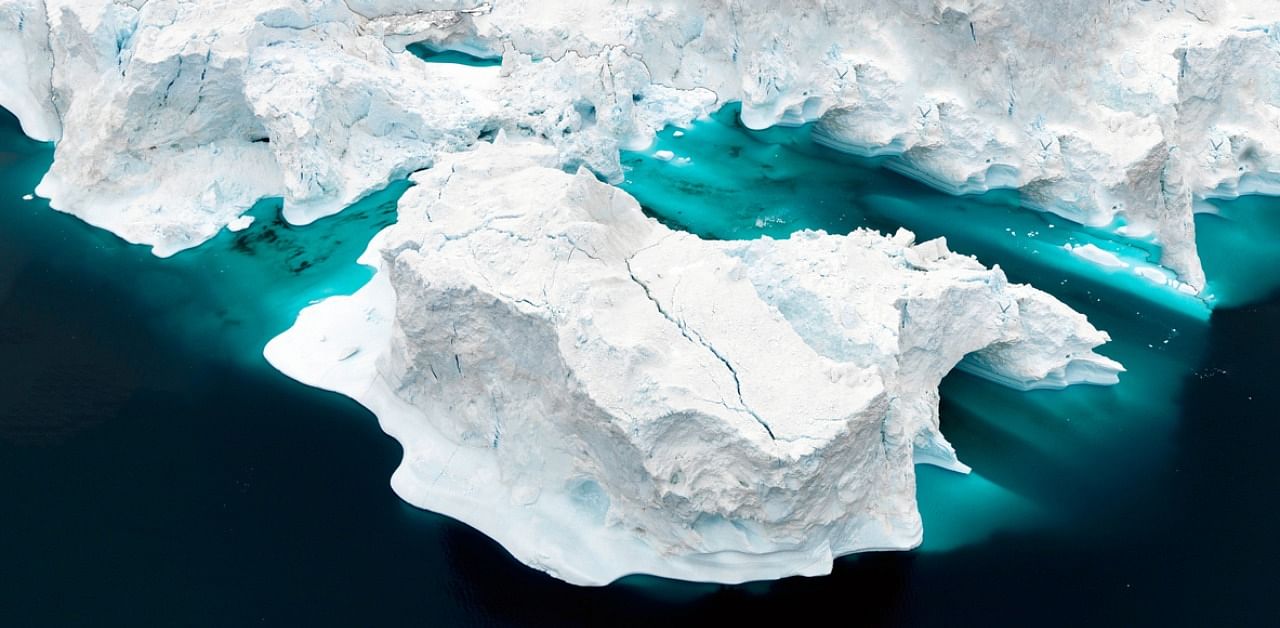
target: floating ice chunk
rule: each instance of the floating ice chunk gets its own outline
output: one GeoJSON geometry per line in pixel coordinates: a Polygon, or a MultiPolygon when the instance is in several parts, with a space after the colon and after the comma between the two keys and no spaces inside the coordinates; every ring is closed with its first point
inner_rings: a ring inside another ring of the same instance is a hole
{"type": "Polygon", "coordinates": [[[1004,186],[1022,189],[1024,205],[1134,238],[1152,237],[1162,245],[1161,262],[1198,290],[1205,285],[1195,245],[1192,211],[1204,197],[1280,191],[1280,136],[1271,114],[1280,73],[1274,34],[1280,3],[1239,0],[1200,2],[1189,12],[1120,3],[1088,3],[1071,12],[1022,0],[963,3],[945,19],[927,18],[916,3],[870,2],[877,10],[802,11],[780,17],[772,3],[562,2],[362,0],[358,9],[341,2],[246,2],[213,16],[201,2],[167,2],[163,11],[137,2],[0,0],[0,54],[15,70],[0,75],[0,104],[15,112],[27,133],[58,142],[54,164],[40,189],[52,205],[165,255],[197,245],[262,197],[283,197],[286,219],[303,224],[341,209],[387,182],[502,129],[557,144],[562,165],[585,164],[610,181],[623,177],[616,149],[643,146],[667,123],[687,124],[718,103],[740,102],[742,124],[754,129],[813,121],[815,140],[844,151],[891,157],[887,166],[947,191],[970,194],[1004,186]],[[504,59],[498,68],[422,62],[403,49],[410,42],[504,59]],[[1007,67],[999,83],[971,80],[968,67],[1007,67]],[[147,62],[123,72],[103,72],[122,58],[147,62]],[[207,48],[203,61],[187,46],[194,40],[207,48]],[[963,22],[983,26],[963,36],[963,22]],[[1113,41],[1127,41],[1119,59],[1113,41]],[[475,12],[446,10],[482,4],[475,12]]]}
{"type": "Polygon", "coordinates": [[[915,547],[923,534],[912,482],[916,461],[967,472],[938,428],[937,385],[966,356],[969,369],[1018,388],[1056,387],[1079,382],[1112,382],[1122,366],[1092,351],[1108,338],[1060,301],[948,250],[942,238],[917,244],[905,229],[891,238],[861,229],[845,236],[803,231],[784,240],[710,241],[672,231],[644,215],[635,199],[584,171],[574,176],[554,167],[554,147],[524,143],[480,146],[418,174],[399,204],[399,222],[385,230],[362,259],[381,267],[364,290],[313,305],[265,350],[269,362],[300,381],[348,394],[370,408],[406,451],[391,485],[408,502],[459,518],[497,540],[521,561],[571,582],[600,585],[632,572],[719,583],[827,573],[834,557],[851,552],[915,547]]]}
{"type": "Polygon", "coordinates": [[[1074,255],[1103,267],[1117,269],[1128,268],[1130,265],[1113,252],[1102,249],[1091,243],[1080,245],[1068,244],[1063,247],[1074,255]]]}
{"type": "Polygon", "coordinates": [[[675,156],[673,152],[669,150],[659,150],[654,153],[654,158],[664,161],[668,161],[672,160],[675,156]]]}
{"type": "Polygon", "coordinates": [[[228,222],[227,227],[228,230],[234,232],[238,232],[248,228],[255,220],[253,216],[242,215],[228,222]]]}

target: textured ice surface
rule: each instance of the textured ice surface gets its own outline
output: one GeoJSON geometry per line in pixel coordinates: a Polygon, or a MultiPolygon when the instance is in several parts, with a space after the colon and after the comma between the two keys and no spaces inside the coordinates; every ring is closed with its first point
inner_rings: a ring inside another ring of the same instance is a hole
{"type": "Polygon", "coordinates": [[[644,216],[634,199],[583,171],[575,175],[556,170],[556,153],[547,146],[501,142],[445,158],[439,166],[414,176],[416,184],[401,200],[399,222],[378,236],[364,260],[381,267],[373,282],[351,297],[335,298],[305,310],[294,327],[266,347],[271,363],[301,381],[348,394],[370,407],[406,451],[392,485],[409,502],[456,516],[501,541],[518,559],[572,582],[600,584],[633,572],[724,582],[828,572],[835,556],[861,550],[910,548],[921,542],[914,491],[915,461],[965,470],[937,428],[937,386],[942,377],[969,353],[973,370],[1019,387],[1115,382],[1120,365],[1091,351],[1108,338],[1056,299],[949,251],[940,239],[917,244],[908,231],[889,237],[861,230],[844,237],[805,231],[785,240],[714,242],[670,230],[644,216]]]}
{"type": "MultiPolygon", "coordinates": [[[[903,226],[924,239],[946,236],[954,249],[1017,272],[1023,281],[1045,281],[1045,271],[1064,272],[1073,280],[1099,281],[1142,300],[1203,319],[1211,311],[1190,287],[1159,266],[1160,248],[1147,240],[1123,237],[1105,228],[1090,228],[1050,214],[1025,210],[1023,192],[1000,189],[982,194],[953,196],[884,169],[885,158],[865,158],[841,153],[813,142],[814,125],[753,131],[740,125],[735,106],[729,106],[684,128],[663,130],[649,149],[624,152],[623,164],[628,174],[620,186],[636,197],[645,209],[670,226],[713,239],[749,239],[767,235],[782,239],[798,229],[820,229],[841,234],[860,227],[890,233],[903,226]],[[1071,252],[1084,245],[1119,258],[1126,267],[1098,263],[1071,252]],[[659,152],[671,152],[669,161],[659,152]]],[[[1218,263],[1213,276],[1257,283],[1257,272],[1234,272],[1218,263]]],[[[1252,233],[1262,249],[1275,229],[1240,229],[1240,233],[1252,233]]],[[[1225,222],[1222,231],[1237,232],[1236,226],[1225,222]]]]}
{"type": "Polygon", "coordinates": [[[1195,248],[1192,208],[1202,198],[1275,191],[1280,130],[1277,3],[1183,1],[1064,4],[946,1],[766,2],[531,1],[331,0],[240,2],[0,0],[0,40],[9,62],[0,74],[0,104],[17,113],[33,136],[61,139],[56,162],[40,190],[56,206],[166,255],[206,240],[263,196],[283,196],[290,219],[306,223],[499,128],[554,143],[565,166],[587,165],[606,177],[617,178],[617,148],[643,145],[663,122],[686,120],[726,102],[742,101],[742,119],[752,128],[817,120],[822,141],[851,152],[894,156],[893,167],[954,193],[1018,186],[1033,206],[1158,242],[1166,265],[1197,290],[1205,284],[1195,248]],[[449,63],[427,64],[403,49],[411,43],[504,61],[487,73],[449,63]]]}

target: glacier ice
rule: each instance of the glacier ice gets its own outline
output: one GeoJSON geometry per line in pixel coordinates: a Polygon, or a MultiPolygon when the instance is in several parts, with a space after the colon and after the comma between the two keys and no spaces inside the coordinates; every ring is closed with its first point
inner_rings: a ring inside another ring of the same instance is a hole
{"type": "MultiPolygon", "coordinates": [[[[657,127],[703,114],[715,99],[708,90],[677,90],[652,83],[642,63],[617,49],[579,58],[572,53],[557,63],[535,63],[530,55],[513,55],[501,69],[426,63],[386,42],[388,26],[369,22],[339,0],[237,2],[74,2],[7,0],[0,2],[0,40],[27,56],[27,74],[0,73],[0,104],[16,112],[32,135],[58,140],[54,164],[37,190],[53,206],[166,256],[206,241],[263,197],[283,197],[285,218],[302,225],[336,212],[394,179],[431,165],[438,154],[459,150],[498,129],[543,137],[558,145],[564,164],[587,164],[599,172],[619,174],[618,146],[645,142],[657,127]],[[31,24],[49,25],[43,38],[31,24]]],[[[411,22],[416,37],[463,28],[467,13],[436,13],[411,22]]]]}
{"type": "Polygon", "coordinates": [[[342,392],[368,406],[406,451],[392,485],[409,502],[458,517],[498,540],[520,560],[570,582],[599,585],[635,572],[695,580],[730,582],[829,572],[833,557],[859,550],[914,548],[922,537],[914,496],[914,463],[926,462],[965,472],[938,428],[937,385],[966,354],[970,369],[1019,387],[1115,382],[1121,365],[1092,351],[1108,338],[1056,299],[948,250],[939,239],[917,244],[906,230],[889,237],[861,230],[845,236],[803,231],[786,240],[715,242],[671,230],[644,216],[634,198],[585,172],[563,173],[552,147],[503,140],[444,158],[400,199],[398,223],[378,235],[363,261],[380,268],[372,282],[353,296],[333,298],[304,310],[295,326],[265,348],[271,364],[304,383],[342,392]]]}
{"type": "Polygon", "coordinates": [[[657,2],[360,0],[204,1],[0,0],[0,44],[11,62],[0,74],[0,105],[16,112],[32,136],[60,140],[55,165],[40,188],[55,206],[167,255],[206,240],[262,196],[283,196],[289,218],[301,224],[333,212],[386,183],[501,128],[556,144],[564,165],[586,164],[605,177],[618,177],[617,147],[643,145],[664,122],[687,120],[725,102],[742,101],[742,120],[752,128],[817,120],[819,139],[853,153],[893,155],[891,166],[953,193],[1017,186],[1030,205],[1161,245],[1164,263],[1196,290],[1204,287],[1191,214],[1205,199],[1276,190],[1280,136],[1280,4],[1197,0],[1045,6],[1028,1],[822,2],[657,2]],[[403,49],[412,42],[503,59],[502,69],[479,72],[423,63],[403,49]]]}

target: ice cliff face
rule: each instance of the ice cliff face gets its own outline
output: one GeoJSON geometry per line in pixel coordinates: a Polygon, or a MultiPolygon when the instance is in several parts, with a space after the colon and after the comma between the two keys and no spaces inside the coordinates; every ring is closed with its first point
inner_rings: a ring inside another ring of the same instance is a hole
{"type": "Polygon", "coordinates": [[[642,144],[665,122],[687,120],[728,101],[742,100],[743,121],[752,127],[817,120],[821,140],[850,152],[896,155],[893,166],[954,193],[1018,186],[1030,205],[1163,245],[1163,262],[1196,289],[1205,282],[1195,252],[1192,213],[1197,198],[1275,190],[1280,121],[1280,3],[1183,1],[1129,3],[970,2],[963,0],[807,2],[563,2],[436,0],[268,0],[261,2],[146,0],[0,0],[0,48],[9,62],[0,72],[0,104],[17,113],[32,136],[60,140],[56,163],[40,190],[56,206],[166,255],[206,240],[262,196],[283,196],[289,218],[301,224],[338,210],[367,192],[501,128],[556,144],[562,165],[586,164],[605,177],[618,176],[617,147],[642,144]],[[422,63],[402,50],[411,41],[505,57],[502,69],[487,74],[422,63]]]}
{"type": "Polygon", "coordinates": [[[805,231],[785,241],[713,242],[670,230],[645,217],[634,199],[585,172],[566,174],[549,146],[503,142],[445,158],[400,200],[400,221],[378,237],[366,260],[381,267],[376,279],[353,297],[329,300],[303,312],[296,326],[268,346],[266,356],[277,368],[306,383],[347,393],[371,408],[406,451],[392,484],[407,501],[459,517],[493,536],[521,560],[571,582],[601,584],[631,572],[724,582],[828,572],[834,556],[862,550],[911,548],[920,542],[921,526],[914,498],[914,462],[928,462],[964,471],[938,428],[937,387],[942,377],[969,353],[973,369],[1021,386],[1114,382],[1120,365],[1091,351],[1108,337],[1044,292],[1006,282],[1003,273],[948,251],[941,240],[917,244],[907,231],[888,237],[863,230],[843,237],[805,231]]]}
{"type": "MultiPolygon", "coordinates": [[[[588,57],[569,56],[557,63],[534,63],[529,56],[513,55],[502,69],[461,72],[454,65],[428,64],[403,51],[390,51],[382,27],[352,12],[342,0],[236,2],[4,0],[0,2],[0,42],[26,63],[10,64],[0,76],[0,103],[18,114],[31,135],[58,140],[55,163],[38,190],[51,204],[166,256],[205,241],[263,197],[281,196],[287,219],[301,225],[337,211],[393,179],[431,165],[440,154],[458,150],[502,128],[557,144],[564,165],[587,164],[601,173],[619,175],[618,146],[645,142],[662,125],[703,114],[716,100],[708,90],[677,90],[653,84],[640,61],[608,49],[588,57]]],[[[427,32],[465,30],[468,13],[420,13],[413,27],[427,32]]]]}

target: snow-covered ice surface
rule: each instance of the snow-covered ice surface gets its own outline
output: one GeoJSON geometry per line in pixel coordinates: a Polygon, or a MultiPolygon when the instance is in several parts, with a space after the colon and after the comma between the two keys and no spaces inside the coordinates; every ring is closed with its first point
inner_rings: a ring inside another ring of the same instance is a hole
{"type": "MultiPolygon", "coordinates": [[[[718,243],[671,231],[645,218],[632,198],[603,182],[622,179],[619,149],[645,147],[657,130],[738,100],[748,127],[815,122],[815,138],[842,151],[891,157],[891,167],[955,194],[1016,186],[1031,206],[1160,246],[1162,261],[1192,292],[1204,286],[1191,215],[1202,199],[1276,190],[1280,136],[1280,4],[1248,2],[1041,3],[1024,1],[733,2],[380,0],[0,0],[0,105],[16,113],[29,136],[58,141],[54,164],[36,191],[53,206],[167,256],[248,224],[242,215],[261,198],[281,197],[290,222],[311,223],[413,172],[416,185],[401,202],[401,221],[371,246],[367,260],[381,269],[366,289],[310,308],[266,352],[274,364],[302,381],[346,393],[369,406],[407,451],[393,484],[408,501],[464,519],[500,541],[522,560],[573,582],[601,583],[633,571],[724,582],[826,572],[833,556],[859,550],[912,547],[921,534],[913,493],[913,460],[964,470],[937,428],[937,383],[956,364],[1019,389],[1113,382],[1121,366],[1092,352],[1107,337],[1054,298],[909,233],[797,234],[788,240],[718,243]],[[415,43],[503,60],[496,68],[425,62],[405,48],[415,43]]],[[[1105,266],[1105,251],[1082,248],[1070,252],[1105,266]]],[[[1176,283],[1156,269],[1141,267],[1152,281],[1176,283]]]]}
{"type": "Polygon", "coordinates": [[[712,242],[668,229],[643,215],[635,200],[584,171],[574,175],[557,169],[554,148],[502,141],[445,158],[401,198],[398,223],[381,233],[363,260],[380,268],[374,280],[354,296],[331,299],[304,310],[295,327],[267,345],[270,363],[301,381],[347,394],[369,407],[406,449],[392,486],[409,502],[458,517],[497,539],[520,560],[574,583],[602,584],[633,572],[720,583],[829,572],[833,557],[856,551],[913,548],[922,538],[913,482],[916,461],[966,471],[938,429],[937,385],[967,353],[973,368],[999,381],[1026,387],[1115,382],[1120,365],[1091,351],[1108,338],[1054,298],[947,250],[941,240],[917,243],[908,231],[889,237],[861,230],[844,237],[804,231],[787,240],[712,242]]]}
{"type": "Polygon", "coordinates": [[[742,101],[742,120],[751,127],[819,120],[822,141],[852,152],[895,155],[894,167],[954,193],[1018,186],[1030,205],[1161,244],[1165,264],[1196,289],[1205,285],[1195,248],[1192,210],[1201,198],[1276,191],[1280,137],[1280,3],[1189,0],[1133,3],[925,2],[721,2],[570,1],[296,0],[178,2],[174,0],[0,0],[0,43],[9,62],[0,73],[0,105],[15,112],[33,137],[60,140],[55,164],[39,190],[57,207],[167,254],[201,243],[263,196],[284,196],[289,219],[305,224],[500,128],[552,142],[565,165],[586,164],[605,177],[618,177],[617,148],[643,145],[664,122],[687,120],[728,101],[742,101]],[[501,68],[459,68],[421,62],[403,48],[412,42],[504,59],[501,68]]]}
{"type": "Polygon", "coordinates": [[[503,128],[556,143],[563,164],[585,164],[602,173],[619,174],[618,147],[645,141],[657,127],[703,114],[716,98],[708,89],[671,89],[652,82],[642,62],[615,50],[543,64],[514,52],[500,69],[426,63],[395,44],[392,27],[411,30],[412,40],[470,29],[471,13],[425,13],[387,23],[367,20],[339,0],[236,2],[144,2],[3,0],[0,4],[0,42],[26,63],[10,63],[0,75],[0,105],[15,112],[33,137],[58,140],[55,163],[37,190],[54,206],[166,256],[206,241],[263,197],[283,197],[288,220],[301,225],[338,211],[394,179],[431,165],[439,154],[465,148],[481,136],[503,128]]]}

